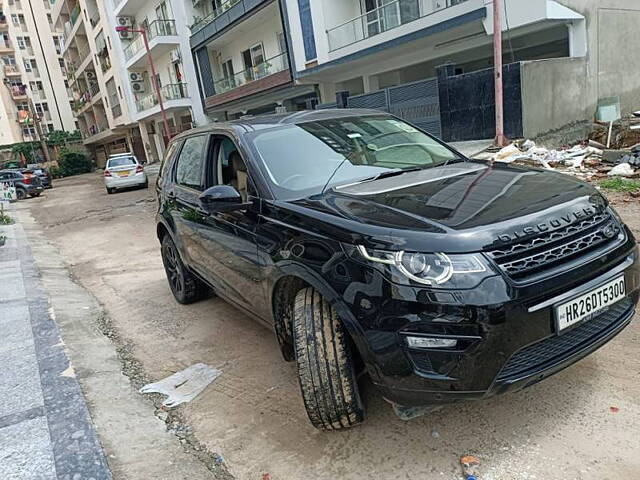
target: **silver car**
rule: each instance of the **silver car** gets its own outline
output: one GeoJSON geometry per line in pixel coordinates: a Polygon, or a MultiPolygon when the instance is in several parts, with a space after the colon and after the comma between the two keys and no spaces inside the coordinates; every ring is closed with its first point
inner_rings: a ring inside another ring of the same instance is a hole
{"type": "Polygon", "coordinates": [[[106,164],[104,172],[104,180],[106,189],[108,194],[112,194],[117,189],[121,188],[136,187],[136,186],[148,188],[148,179],[144,170],[144,166],[138,162],[137,158],[132,154],[123,154],[109,157],[106,164]]]}

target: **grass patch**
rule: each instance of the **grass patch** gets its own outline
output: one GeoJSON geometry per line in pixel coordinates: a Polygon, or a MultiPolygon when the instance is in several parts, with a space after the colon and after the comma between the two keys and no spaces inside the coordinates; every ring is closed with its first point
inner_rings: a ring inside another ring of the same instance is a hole
{"type": "Polygon", "coordinates": [[[606,179],[600,182],[600,186],[605,189],[625,193],[629,193],[633,192],[640,191],[640,181],[632,180],[618,177],[616,178],[606,179]]]}
{"type": "Polygon", "coordinates": [[[2,213],[0,213],[0,225],[8,225],[13,224],[13,220],[9,215],[2,213]]]}

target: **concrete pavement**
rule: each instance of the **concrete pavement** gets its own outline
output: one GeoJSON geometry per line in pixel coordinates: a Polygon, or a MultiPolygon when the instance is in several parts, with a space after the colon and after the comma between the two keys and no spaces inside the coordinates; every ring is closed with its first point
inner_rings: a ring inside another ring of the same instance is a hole
{"type": "Polygon", "coordinates": [[[38,273],[22,225],[16,224],[0,228],[7,241],[0,252],[0,478],[25,480],[34,479],[112,479],[95,431],[80,387],[68,358],[38,273]]]}

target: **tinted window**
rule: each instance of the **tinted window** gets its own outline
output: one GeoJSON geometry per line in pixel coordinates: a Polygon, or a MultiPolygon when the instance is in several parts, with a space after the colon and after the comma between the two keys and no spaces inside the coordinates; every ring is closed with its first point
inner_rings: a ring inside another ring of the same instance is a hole
{"type": "Polygon", "coordinates": [[[113,158],[109,159],[108,164],[108,168],[136,165],[137,163],[133,157],[116,157],[118,158],[113,158]]]}
{"type": "Polygon", "coordinates": [[[202,188],[202,174],[205,149],[208,137],[204,135],[187,138],[185,141],[177,162],[176,177],[176,182],[181,185],[201,190],[202,188]]]}

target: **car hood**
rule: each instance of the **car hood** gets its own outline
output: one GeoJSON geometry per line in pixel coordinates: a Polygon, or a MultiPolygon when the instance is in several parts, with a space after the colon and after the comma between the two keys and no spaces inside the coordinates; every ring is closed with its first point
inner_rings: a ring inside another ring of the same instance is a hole
{"type": "Polygon", "coordinates": [[[548,229],[571,224],[605,207],[605,200],[593,187],[570,176],[554,172],[498,164],[492,165],[480,162],[465,161],[453,164],[335,188],[319,196],[286,203],[285,209],[300,216],[295,221],[310,230],[352,243],[361,243],[370,247],[422,251],[466,252],[479,251],[504,243],[510,239],[523,238],[539,232],[538,227],[548,229]]]}

